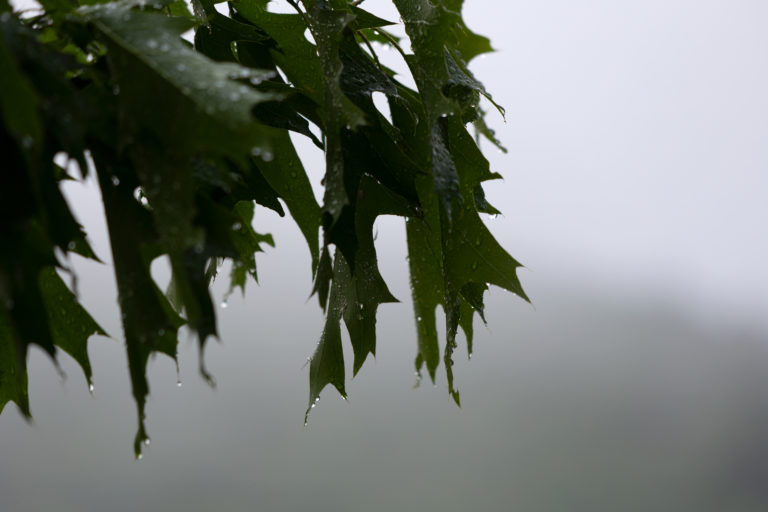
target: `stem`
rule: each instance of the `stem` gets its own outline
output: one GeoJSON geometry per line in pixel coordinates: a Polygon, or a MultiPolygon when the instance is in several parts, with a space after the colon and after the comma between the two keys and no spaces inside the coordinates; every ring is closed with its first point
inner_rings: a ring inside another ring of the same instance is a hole
{"type": "Polygon", "coordinates": [[[385,31],[379,28],[374,28],[375,31],[386,38],[396,49],[407,62],[407,56],[404,51],[399,45],[397,41],[389,34],[385,31]]]}
{"type": "Polygon", "coordinates": [[[362,38],[364,42],[371,54],[378,67],[381,69],[382,67],[377,55],[374,50],[371,43],[367,37],[362,30],[361,30],[356,33],[362,38]]]}
{"type": "Polygon", "coordinates": [[[307,15],[304,11],[302,11],[298,5],[295,1],[296,0],[287,0],[288,3],[301,15],[305,22],[307,26],[311,30],[312,25],[307,15]]]}

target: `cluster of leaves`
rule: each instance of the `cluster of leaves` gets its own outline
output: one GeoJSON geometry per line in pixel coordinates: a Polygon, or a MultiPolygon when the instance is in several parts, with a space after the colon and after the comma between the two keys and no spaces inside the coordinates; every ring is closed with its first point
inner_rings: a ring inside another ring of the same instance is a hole
{"type": "Polygon", "coordinates": [[[95,175],[100,187],[110,239],[133,393],[138,409],[137,456],[147,436],[144,427],[147,358],[156,351],[176,358],[177,330],[185,324],[198,335],[201,350],[208,338],[217,335],[216,314],[208,288],[221,262],[231,260],[231,286],[244,289],[248,275],[256,279],[255,254],[274,241],[252,228],[255,204],[292,216],[305,236],[311,254],[314,291],[326,313],[326,323],[310,365],[310,409],[328,383],[346,396],[340,322],[344,321],[353,346],[355,374],[376,348],[375,327],[378,304],[396,301],[378,271],[372,226],[380,214],[405,217],[418,345],[416,368],[434,379],[440,358],[435,316],[437,305],[445,311],[447,339],[443,355],[450,393],[458,404],[451,366],[457,331],[461,325],[471,349],[473,315],[483,315],[483,295],[491,283],[526,298],[515,275],[519,264],[503,250],[484,225],[479,213],[498,213],[485,199],[481,183],[495,178],[467,126],[498,144],[484,123],[479,97],[492,98],[468,70],[468,61],[491,48],[488,40],[471,32],[461,19],[462,0],[394,0],[412,47],[408,54],[387,28],[393,24],[346,0],[288,0],[296,14],[279,14],[267,11],[267,0],[236,0],[228,3],[229,17],[218,12],[212,0],[194,0],[192,13],[182,0],[95,2],[91,0],[42,0],[40,13],[20,18],[5,0],[0,0],[0,145],[4,159],[0,180],[0,409],[12,400],[29,416],[25,364],[29,345],[37,344],[55,359],[57,347],[72,355],[91,378],[86,343],[92,334],[104,334],[60,277],[68,252],[96,259],[60,190],[61,182],[95,175]],[[310,138],[326,155],[323,204],[319,206],[289,135],[289,130],[310,138]],[[417,89],[408,88],[379,60],[373,43],[397,49],[405,60],[417,89]],[[172,282],[163,293],[150,274],[150,262],[164,254],[171,262],[172,282]],[[377,109],[371,96],[383,92],[389,104],[389,117],[377,109]],[[194,44],[181,36],[193,28],[194,44]],[[310,129],[310,122],[323,134],[319,140],[310,129]],[[78,166],[62,166],[62,157],[78,166]]]}

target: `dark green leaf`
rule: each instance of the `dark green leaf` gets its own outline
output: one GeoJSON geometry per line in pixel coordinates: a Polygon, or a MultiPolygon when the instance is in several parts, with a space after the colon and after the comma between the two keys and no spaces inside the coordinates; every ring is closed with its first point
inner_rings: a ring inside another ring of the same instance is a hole
{"type": "Polygon", "coordinates": [[[15,402],[23,415],[28,418],[30,417],[29,402],[27,387],[26,358],[24,349],[17,344],[16,337],[13,332],[10,314],[5,305],[0,304],[0,414],[9,401],[15,402]]]}
{"type": "MultiPolygon", "coordinates": [[[[319,342],[310,362],[309,381],[309,403],[305,416],[305,425],[306,425],[310,411],[319,401],[321,391],[327,384],[332,384],[342,396],[346,398],[345,383],[345,372],[341,340],[340,319],[348,306],[344,299],[342,291],[342,285],[339,280],[335,280],[331,289],[326,318],[325,326],[319,342]]],[[[333,272],[335,276],[341,269],[343,255],[338,250],[334,256],[335,263],[333,272]]]]}
{"type": "Polygon", "coordinates": [[[46,310],[54,344],[72,356],[82,368],[89,386],[92,385],[92,372],[87,350],[88,339],[95,334],[106,335],[106,333],[92,318],[78,302],[73,293],[69,290],[55,270],[49,267],[40,272],[39,283],[46,310]]]}

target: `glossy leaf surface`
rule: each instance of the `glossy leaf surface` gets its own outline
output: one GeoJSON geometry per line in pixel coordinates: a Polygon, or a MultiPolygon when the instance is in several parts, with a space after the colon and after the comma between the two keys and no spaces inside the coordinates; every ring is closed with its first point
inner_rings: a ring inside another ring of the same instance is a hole
{"type": "MultiPolygon", "coordinates": [[[[11,400],[28,416],[26,361],[28,346],[35,343],[54,358],[60,348],[70,354],[92,380],[86,342],[92,334],[105,335],[61,277],[69,252],[96,259],[61,190],[61,180],[85,179],[93,170],[103,198],[132,389],[139,419],[134,449],[137,456],[148,437],[143,412],[149,390],[145,366],[155,352],[176,358],[179,328],[184,324],[198,336],[201,352],[209,338],[218,336],[217,316],[209,288],[223,262],[230,264],[230,292],[257,278],[257,254],[275,246],[275,240],[256,226],[257,207],[293,217],[308,244],[314,290],[327,318],[309,367],[309,413],[328,384],[347,396],[342,324],[350,336],[353,376],[376,351],[376,315],[380,304],[396,302],[379,270],[373,225],[381,215],[403,217],[406,231],[415,325],[417,371],[425,367],[433,381],[443,358],[450,395],[459,403],[452,366],[458,328],[464,330],[471,355],[474,315],[484,318],[483,294],[493,284],[527,299],[515,274],[519,264],[494,239],[479,213],[499,213],[485,198],[483,183],[496,178],[467,127],[502,147],[484,121],[481,97],[503,111],[468,67],[473,57],[492,50],[488,39],[471,32],[461,18],[462,0],[394,0],[407,37],[396,37],[398,26],[355,2],[336,0],[292,2],[295,14],[276,14],[261,0],[229,1],[226,16],[209,0],[193,1],[194,15],[179,1],[150,4],[137,0],[98,3],[49,1],[39,16],[23,19],[0,2],[0,74],[0,141],[7,164],[0,181],[0,410],[11,400]],[[322,202],[318,202],[290,131],[323,149],[325,156],[322,202]],[[409,88],[378,61],[377,44],[398,50],[417,87],[409,88]],[[164,294],[149,269],[159,256],[170,262],[171,283],[164,294]],[[436,318],[438,305],[445,313],[447,338],[441,354],[436,318]],[[63,155],[80,169],[79,175],[53,161],[63,155]],[[390,112],[380,112],[372,94],[383,93],[390,112]]],[[[201,358],[201,374],[212,383],[201,358]]]]}

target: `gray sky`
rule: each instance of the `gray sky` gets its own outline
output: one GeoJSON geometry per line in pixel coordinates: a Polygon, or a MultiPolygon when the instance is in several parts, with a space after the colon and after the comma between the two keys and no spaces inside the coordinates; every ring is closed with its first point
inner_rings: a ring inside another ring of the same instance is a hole
{"type": "Polygon", "coordinates": [[[503,208],[507,218],[495,228],[514,253],[537,273],[569,274],[579,279],[596,279],[608,284],[660,294],[755,319],[768,308],[768,249],[763,224],[768,217],[768,67],[764,57],[768,42],[768,3],[757,1],[650,1],[552,0],[521,2],[470,0],[464,6],[469,26],[490,37],[500,51],[477,62],[473,68],[508,111],[506,125],[497,122],[498,133],[510,148],[509,156],[492,155],[492,163],[507,177],[505,183],[491,187],[490,197],[503,208]]]}

